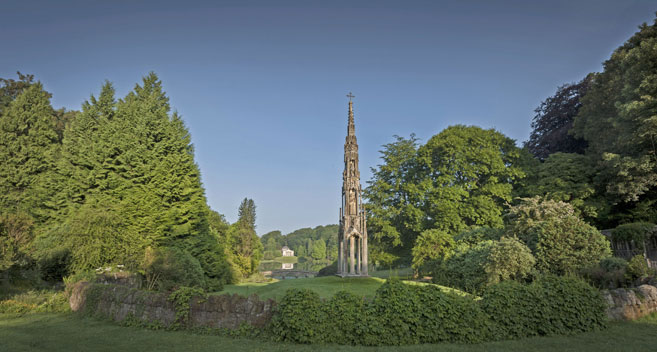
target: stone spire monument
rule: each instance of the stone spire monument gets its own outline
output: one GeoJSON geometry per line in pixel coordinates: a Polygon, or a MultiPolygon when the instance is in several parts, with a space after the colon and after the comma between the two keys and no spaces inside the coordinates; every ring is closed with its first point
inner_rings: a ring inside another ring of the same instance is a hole
{"type": "Polygon", "coordinates": [[[337,275],[342,276],[368,276],[368,260],[366,219],[361,197],[362,190],[360,182],[360,175],[358,167],[358,147],[355,133],[355,129],[352,98],[355,97],[349,92],[348,126],[346,140],[344,147],[344,165],[342,195],[342,206],[340,210],[340,224],[338,236],[339,249],[338,254],[338,268],[337,275]]]}

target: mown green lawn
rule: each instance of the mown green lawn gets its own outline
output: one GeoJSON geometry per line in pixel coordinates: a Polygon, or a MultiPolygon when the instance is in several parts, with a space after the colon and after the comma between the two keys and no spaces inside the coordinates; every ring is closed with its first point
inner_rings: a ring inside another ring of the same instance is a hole
{"type": "Polygon", "coordinates": [[[86,318],[81,318],[72,314],[29,314],[21,317],[0,314],[0,351],[12,352],[27,351],[146,351],[164,352],[169,351],[350,351],[561,351],[655,351],[657,344],[657,314],[635,322],[612,323],[607,330],[564,337],[546,337],[468,345],[445,344],[379,347],[363,347],[328,345],[296,345],[277,343],[258,339],[252,340],[210,335],[199,335],[188,332],[172,331],[156,331],[130,327],[122,327],[113,323],[86,318]]]}
{"type": "Polygon", "coordinates": [[[379,269],[375,271],[369,272],[370,276],[376,277],[383,278],[395,277],[403,279],[410,279],[413,275],[413,271],[411,267],[404,268],[384,269],[379,269]]]}
{"type": "Polygon", "coordinates": [[[325,277],[292,279],[276,281],[269,283],[245,283],[233,285],[228,285],[221,291],[216,294],[231,294],[235,293],[244,296],[248,296],[255,293],[262,299],[269,299],[267,298],[279,299],[285,294],[288,289],[295,288],[306,288],[311,289],[319,294],[322,298],[329,298],[338,291],[345,290],[360,296],[372,297],[377,288],[383,284],[385,280],[378,278],[342,278],[335,276],[329,276],[325,277]]]}
{"type": "MultiPolygon", "coordinates": [[[[224,290],[214,294],[235,294],[246,296],[257,294],[260,298],[265,299],[271,298],[276,299],[283,297],[288,289],[295,288],[303,288],[310,289],[316,292],[323,298],[329,298],[339,291],[347,291],[360,296],[371,298],[374,296],[375,292],[386,280],[378,277],[368,277],[362,278],[358,277],[344,278],[333,276],[326,277],[288,279],[266,283],[245,283],[233,285],[227,285],[224,290]]],[[[443,290],[461,293],[461,291],[446,287],[440,286],[443,290]]],[[[409,284],[419,284],[410,281],[409,284]]]]}

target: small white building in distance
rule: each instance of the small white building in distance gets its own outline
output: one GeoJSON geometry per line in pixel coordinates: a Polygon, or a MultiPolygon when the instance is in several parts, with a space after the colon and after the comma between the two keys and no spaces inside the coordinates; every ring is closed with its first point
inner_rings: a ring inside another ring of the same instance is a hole
{"type": "Polygon", "coordinates": [[[294,256],[294,251],[290,249],[286,246],[283,246],[281,250],[283,258],[284,257],[290,257],[294,256]]]}

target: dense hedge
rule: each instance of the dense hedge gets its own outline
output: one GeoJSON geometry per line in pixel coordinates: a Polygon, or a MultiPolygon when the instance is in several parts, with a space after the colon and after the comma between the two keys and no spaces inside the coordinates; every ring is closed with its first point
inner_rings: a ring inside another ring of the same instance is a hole
{"type": "Polygon", "coordinates": [[[633,242],[636,247],[640,249],[644,249],[646,242],[653,236],[657,236],[657,225],[645,222],[637,222],[633,223],[621,224],[612,231],[612,240],[618,242],[624,241],[629,242],[633,242]]]}
{"type": "Polygon", "coordinates": [[[482,308],[491,319],[495,337],[499,339],[519,338],[532,336],[563,335],[593,330],[604,327],[606,323],[606,304],[598,290],[579,279],[564,277],[547,276],[539,279],[528,285],[524,285],[513,281],[506,281],[492,287],[485,293],[481,302],[482,308]]]}
{"type": "Polygon", "coordinates": [[[292,341],[300,343],[316,343],[326,341],[327,330],[327,320],[322,301],[317,293],[311,290],[305,289],[290,289],[287,293],[281,300],[275,315],[272,317],[271,326],[272,330],[277,338],[282,341],[292,341]]]}
{"type": "Polygon", "coordinates": [[[301,343],[330,343],[360,345],[396,345],[445,342],[476,343],[486,341],[533,336],[563,334],[599,329],[606,324],[605,303],[598,291],[582,281],[574,278],[546,277],[527,285],[509,281],[494,285],[486,291],[482,299],[443,292],[439,287],[432,285],[408,285],[396,280],[390,280],[378,289],[373,300],[367,301],[348,292],[341,292],[328,300],[321,300],[314,291],[296,289],[289,290],[278,305],[271,324],[271,331],[277,340],[301,343]]]}

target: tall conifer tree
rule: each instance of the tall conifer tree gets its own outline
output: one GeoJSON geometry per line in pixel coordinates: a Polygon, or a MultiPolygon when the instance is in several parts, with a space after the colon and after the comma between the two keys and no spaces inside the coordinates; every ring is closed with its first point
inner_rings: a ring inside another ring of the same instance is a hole
{"type": "Polygon", "coordinates": [[[9,105],[0,118],[0,183],[0,206],[3,212],[25,212],[32,216],[38,224],[44,223],[50,217],[50,210],[55,205],[51,202],[52,190],[57,186],[52,184],[54,178],[53,171],[59,152],[58,137],[55,129],[56,119],[55,112],[50,103],[50,94],[45,91],[40,83],[36,83],[30,86],[13,101],[9,105]]]}
{"type": "Polygon", "coordinates": [[[256,209],[255,202],[251,199],[245,198],[240,205],[238,211],[239,218],[237,222],[230,227],[227,236],[227,253],[235,272],[242,277],[247,277],[256,272],[259,264],[263,256],[263,246],[255,231],[256,209]]]}
{"type": "Polygon", "coordinates": [[[61,184],[55,176],[54,168],[59,152],[59,141],[56,129],[56,115],[50,103],[50,94],[45,91],[39,82],[21,88],[21,92],[3,109],[0,115],[0,176],[0,271],[4,271],[6,280],[7,269],[16,264],[27,264],[32,260],[29,249],[32,245],[35,234],[43,230],[57,206],[52,197],[61,184]]]}
{"type": "Polygon", "coordinates": [[[171,112],[168,100],[156,75],[151,73],[122,100],[116,101],[111,84],[105,83],[97,100],[93,95],[83,106],[83,112],[65,133],[65,158],[61,165],[61,173],[71,180],[63,198],[69,199],[67,218],[60,235],[88,246],[78,257],[76,269],[121,262],[137,266],[147,247],[176,247],[188,252],[198,259],[206,273],[210,287],[217,288],[224,282],[231,281],[223,249],[219,243],[216,232],[211,230],[208,221],[209,212],[200,178],[200,171],[195,163],[190,135],[179,115],[171,112]]]}

